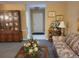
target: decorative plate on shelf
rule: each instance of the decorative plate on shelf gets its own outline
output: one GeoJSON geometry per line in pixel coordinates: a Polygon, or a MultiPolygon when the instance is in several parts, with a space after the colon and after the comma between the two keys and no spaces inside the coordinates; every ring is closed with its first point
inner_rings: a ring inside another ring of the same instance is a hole
{"type": "Polygon", "coordinates": [[[16,28],[15,26],[15,30],[18,30],[17,26],[16,28]]]}
{"type": "Polygon", "coordinates": [[[13,14],[14,16],[18,16],[18,12],[14,12],[13,14]]]}
{"type": "Polygon", "coordinates": [[[10,26],[14,25],[12,24],[14,23],[9,23],[10,26]]]}
{"type": "Polygon", "coordinates": [[[10,12],[7,13],[9,14],[7,15],[12,16],[12,13],[10,12]]]}
{"type": "Polygon", "coordinates": [[[0,19],[3,20],[4,18],[4,16],[2,15],[0,15],[0,19]]]}
{"type": "Polygon", "coordinates": [[[9,17],[5,12],[4,17],[4,18],[6,21],[10,18],[9,17]]]}
{"type": "Polygon", "coordinates": [[[11,16],[9,16],[9,20],[12,21],[13,17],[11,16]]]}
{"type": "Polygon", "coordinates": [[[7,26],[10,24],[6,23],[6,27],[7,26]]]}
{"type": "Polygon", "coordinates": [[[16,17],[16,15],[14,18],[13,16],[14,20],[18,20],[18,16],[16,17]]]}
{"type": "Polygon", "coordinates": [[[15,23],[16,27],[18,24],[16,21],[15,23]]]}

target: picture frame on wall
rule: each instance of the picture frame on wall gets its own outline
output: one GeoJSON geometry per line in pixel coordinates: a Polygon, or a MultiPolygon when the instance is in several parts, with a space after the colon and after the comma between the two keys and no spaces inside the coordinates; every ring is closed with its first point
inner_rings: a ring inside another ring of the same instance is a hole
{"type": "Polygon", "coordinates": [[[64,16],[63,18],[63,15],[56,15],[56,20],[61,20],[59,21],[63,20],[64,16]]]}
{"type": "Polygon", "coordinates": [[[48,17],[52,18],[56,16],[56,12],[54,11],[48,11],[48,17]]]}
{"type": "Polygon", "coordinates": [[[77,21],[77,30],[79,33],[79,18],[77,21]]]}

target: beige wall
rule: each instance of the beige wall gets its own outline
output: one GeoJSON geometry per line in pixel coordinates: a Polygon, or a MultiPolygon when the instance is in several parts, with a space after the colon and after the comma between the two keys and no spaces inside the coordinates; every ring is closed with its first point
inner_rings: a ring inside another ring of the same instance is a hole
{"type": "Polygon", "coordinates": [[[78,33],[77,28],[78,24],[77,26],[77,21],[79,17],[79,2],[69,2],[67,3],[66,16],[66,20],[67,20],[69,24],[69,26],[68,30],[69,28],[68,33],[69,33],[73,32],[78,33]]]}
{"type": "MultiPolygon", "coordinates": [[[[47,39],[48,35],[48,30],[51,23],[56,17],[52,18],[49,18],[48,16],[48,12],[51,11],[55,11],[56,13],[56,15],[63,15],[64,17],[65,18],[65,11],[66,7],[65,9],[66,5],[63,1],[63,3],[57,3],[53,4],[52,2],[52,4],[48,4],[46,8],[45,9],[45,18],[46,16],[45,23],[45,32],[46,34],[45,35],[47,39]]],[[[64,19],[64,20],[65,20],[65,19],[64,19]]]]}
{"type": "Polygon", "coordinates": [[[46,10],[45,13],[46,13],[45,16],[46,16],[45,29],[46,37],[48,37],[48,31],[50,23],[56,18],[49,18],[48,15],[48,11],[56,11],[56,15],[64,15],[64,21],[67,23],[65,24],[69,26],[66,28],[66,31],[69,31],[65,33],[67,33],[76,32],[74,33],[79,33],[77,30],[78,26],[77,28],[78,24],[77,26],[77,21],[79,18],[79,2],[64,2],[58,3],[60,2],[56,3],[53,4],[53,3],[47,5],[46,9],[44,10],[46,10]]]}
{"type": "MultiPolygon", "coordinates": [[[[77,19],[79,18],[78,14],[79,16],[78,12],[79,14],[79,2],[54,2],[56,3],[51,3],[47,4],[47,7],[45,9],[45,35],[47,39],[48,35],[48,32],[49,26],[51,23],[55,18],[49,18],[48,15],[48,11],[56,11],[56,15],[63,15],[64,16],[64,20],[68,23],[69,26],[68,31],[71,32],[77,32],[77,19]]],[[[25,4],[20,4],[22,3],[18,4],[20,3],[13,3],[15,4],[9,3],[10,4],[6,3],[4,4],[0,4],[0,10],[20,10],[21,12],[21,26],[22,24],[21,28],[22,26],[23,36],[26,36],[26,24],[25,11],[25,4]]]]}
{"type": "Polygon", "coordinates": [[[21,12],[21,26],[23,33],[23,38],[26,34],[26,25],[25,12],[25,4],[23,3],[24,4],[20,3],[6,3],[4,4],[0,4],[0,10],[20,10],[21,12]]]}

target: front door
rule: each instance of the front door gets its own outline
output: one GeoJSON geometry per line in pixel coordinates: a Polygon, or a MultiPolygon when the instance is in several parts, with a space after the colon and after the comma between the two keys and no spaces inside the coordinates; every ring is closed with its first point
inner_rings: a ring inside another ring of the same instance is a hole
{"type": "Polygon", "coordinates": [[[31,24],[32,30],[32,34],[44,34],[45,30],[45,22],[44,24],[45,20],[44,22],[45,18],[45,14],[44,9],[41,9],[37,8],[35,9],[31,9],[31,24]]]}

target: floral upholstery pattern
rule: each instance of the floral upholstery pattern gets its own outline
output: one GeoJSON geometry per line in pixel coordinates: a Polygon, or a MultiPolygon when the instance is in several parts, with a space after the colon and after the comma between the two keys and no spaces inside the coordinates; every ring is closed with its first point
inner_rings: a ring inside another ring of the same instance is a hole
{"type": "Polygon", "coordinates": [[[73,44],[72,48],[77,55],[79,56],[79,40],[77,41],[73,44]]]}
{"type": "MultiPolygon", "coordinates": [[[[74,53],[74,51],[70,48],[70,46],[68,46],[68,44],[66,44],[66,40],[64,40],[64,38],[61,40],[61,39],[58,39],[59,37],[58,38],[53,38],[53,43],[54,43],[58,56],[61,58],[78,58],[79,56],[76,53],[74,53]]],[[[79,43],[75,43],[75,45],[72,46],[72,48],[75,48],[74,50],[77,52],[79,49],[78,45],[79,43]],[[77,44],[77,45],[76,44],[77,44]],[[76,45],[76,46],[75,45],[76,45]]],[[[73,35],[70,35],[71,37],[74,36],[74,34],[73,35]]],[[[66,39],[66,38],[65,39],[66,39]]],[[[79,54],[79,53],[78,54],[79,54]]]]}
{"type": "Polygon", "coordinates": [[[73,39],[78,35],[74,33],[70,33],[72,34],[69,34],[68,38],[66,39],[66,43],[69,45],[73,39]]]}
{"type": "Polygon", "coordinates": [[[75,36],[72,40],[73,41],[70,41],[69,45],[72,49],[72,47],[79,39],[79,36],[75,36]]]}
{"type": "Polygon", "coordinates": [[[79,34],[75,33],[74,33],[70,34],[70,35],[66,42],[75,53],[79,56],[79,34]]]}

